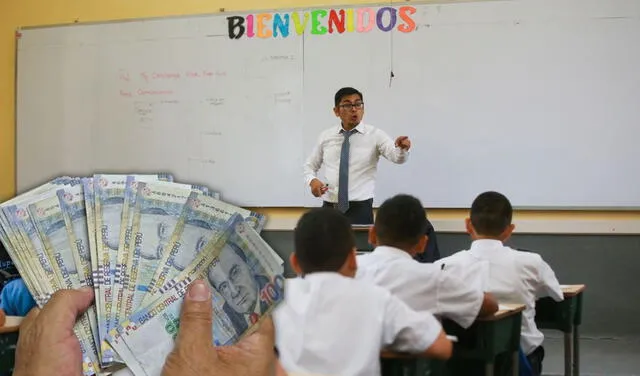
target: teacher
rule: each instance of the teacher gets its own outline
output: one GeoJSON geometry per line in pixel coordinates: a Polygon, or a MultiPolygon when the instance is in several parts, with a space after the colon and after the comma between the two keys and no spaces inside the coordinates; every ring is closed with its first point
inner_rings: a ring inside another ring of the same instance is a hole
{"type": "Polygon", "coordinates": [[[383,131],[363,122],[364,102],[362,93],[350,86],[337,91],[334,100],[335,106],[333,110],[336,116],[341,119],[341,124],[330,128],[321,133],[317,143],[304,166],[305,181],[310,187],[311,193],[316,197],[324,197],[323,207],[335,207],[346,215],[353,224],[373,224],[373,212],[372,208],[378,160],[381,155],[393,163],[402,164],[407,160],[411,143],[407,136],[400,136],[394,141],[383,131]],[[326,182],[316,176],[321,167],[325,168],[326,182]]]}

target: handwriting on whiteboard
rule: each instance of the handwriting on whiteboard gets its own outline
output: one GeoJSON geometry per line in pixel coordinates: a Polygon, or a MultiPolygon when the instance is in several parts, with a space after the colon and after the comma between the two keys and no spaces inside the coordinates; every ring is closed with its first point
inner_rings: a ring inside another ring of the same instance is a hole
{"type": "Polygon", "coordinates": [[[261,62],[272,61],[294,61],[296,58],[296,56],[292,54],[287,54],[289,55],[274,55],[266,56],[262,57],[261,62]]]}
{"type": "MultiPolygon", "coordinates": [[[[176,72],[172,71],[162,72],[141,72],[137,75],[144,81],[147,82],[163,80],[164,81],[175,81],[183,79],[203,79],[228,76],[225,71],[217,70],[191,70],[183,72],[176,72]]],[[[124,76],[123,78],[121,74],[121,79],[125,81],[130,81],[130,77],[124,76]]]]}
{"type": "Polygon", "coordinates": [[[292,96],[290,91],[285,91],[287,92],[278,92],[274,94],[274,100],[276,104],[281,103],[291,103],[292,101],[292,96]]]}
{"type": "Polygon", "coordinates": [[[228,72],[221,70],[213,70],[207,69],[179,71],[142,71],[133,75],[125,69],[119,69],[118,74],[119,81],[132,82],[136,76],[143,81],[147,82],[156,81],[172,81],[184,79],[206,79],[220,77],[226,77],[228,72]]]}
{"type": "Polygon", "coordinates": [[[121,97],[128,97],[130,98],[134,96],[165,96],[174,94],[174,90],[156,90],[142,89],[138,89],[133,91],[129,90],[120,89],[119,92],[121,97]]]}
{"type": "Polygon", "coordinates": [[[225,99],[223,98],[206,98],[204,101],[210,105],[215,106],[219,106],[224,104],[225,103],[225,99]]]}
{"type": "Polygon", "coordinates": [[[202,158],[193,157],[189,157],[188,160],[188,162],[196,162],[204,164],[215,164],[216,162],[216,161],[212,159],[202,158]]]}

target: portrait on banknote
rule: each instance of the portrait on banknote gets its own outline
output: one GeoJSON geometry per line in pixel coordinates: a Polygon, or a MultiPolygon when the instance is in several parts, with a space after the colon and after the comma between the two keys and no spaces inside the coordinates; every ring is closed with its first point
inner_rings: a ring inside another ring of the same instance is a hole
{"type": "Polygon", "coordinates": [[[224,299],[223,309],[239,335],[259,319],[272,304],[274,300],[278,300],[282,296],[281,282],[278,275],[269,275],[253,252],[247,251],[250,247],[242,242],[245,238],[238,236],[234,236],[225,244],[219,255],[217,263],[212,263],[207,270],[207,278],[210,284],[224,299]]]}

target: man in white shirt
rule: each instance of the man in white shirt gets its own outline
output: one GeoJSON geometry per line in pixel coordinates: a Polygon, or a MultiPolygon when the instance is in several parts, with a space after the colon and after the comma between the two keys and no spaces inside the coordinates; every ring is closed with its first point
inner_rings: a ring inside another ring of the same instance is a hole
{"type": "Polygon", "coordinates": [[[466,218],[466,227],[473,240],[470,250],[458,252],[435,263],[448,271],[456,274],[466,281],[470,281],[496,296],[499,302],[525,304],[526,308],[523,313],[521,335],[521,348],[528,359],[535,374],[540,375],[542,371],[542,362],[544,358],[543,335],[535,324],[535,305],[537,299],[548,296],[557,301],[563,301],[563,294],[558,281],[552,269],[538,254],[519,251],[503,245],[512,233],[515,227],[512,223],[512,208],[508,199],[500,193],[491,191],[480,194],[471,205],[470,218],[466,218]]]}
{"type": "Polygon", "coordinates": [[[430,312],[437,316],[451,319],[464,328],[470,327],[478,316],[490,316],[498,310],[498,303],[492,295],[483,292],[480,286],[474,286],[433,264],[423,264],[413,259],[417,253],[424,252],[427,239],[425,234],[428,224],[426,214],[421,202],[413,196],[401,194],[386,200],[378,210],[374,226],[370,229],[369,242],[377,247],[369,254],[358,256],[358,270],[356,278],[385,288],[408,304],[413,310],[430,312]]]}
{"type": "Polygon", "coordinates": [[[334,96],[334,113],[341,120],[341,124],[328,129],[321,133],[317,143],[304,166],[305,181],[310,187],[311,193],[316,197],[324,197],[323,207],[335,207],[345,214],[353,224],[373,224],[372,204],[373,200],[378,160],[381,155],[393,163],[402,164],[407,160],[411,142],[407,136],[400,136],[394,141],[383,131],[363,122],[364,104],[362,93],[352,87],[341,88],[334,96]],[[326,182],[315,176],[324,165],[326,182]]]}
{"type": "Polygon", "coordinates": [[[379,356],[382,349],[390,346],[397,351],[423,353],[434,358],[447,359],[451,356],[452,346],[435,317],[427,312],[419,313],[412,310],[403,302],[383,288],[353,279],[357,269],[355,241],[349,221],[342,213],[330,208],[316,208],[301,216],[294,233],[295,251],[290,258],[291,264],[299,277],[287,280],[285,287],[285,300],[274,310],[273,315],[276,331],[276,344],[281,364],[287,372],[309,374],[351,376],[380,376],[379,356]]]}

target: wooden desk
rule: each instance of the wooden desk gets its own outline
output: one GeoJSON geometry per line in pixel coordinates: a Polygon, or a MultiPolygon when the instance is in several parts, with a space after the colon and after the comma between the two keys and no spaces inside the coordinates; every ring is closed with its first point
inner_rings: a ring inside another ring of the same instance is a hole
{"type": "Polygon", "coordinates": [[[579,327],[581,323],[582,315],[583,295],[586,285],[563,285],[562,289],[565,299],[561,302],[556,302],[551,298],[542,298],[536,302],[536,325],[541,329],[550,329],[562,331],[564,335],[565,369],[565,376],[579,376],[579,327]]]}
{"type": "Polygon", "coordinates": [[[452,366],[456,364],[456,360],[483,361],[485,370],[485,376],[493,376],[496,357],[501,354],[508,353],[512,354],[511,359],[511,368],[514,376],[518,376],[519,372],[518,368],[522,312],[526,307],[521,304],[501,304],[499,311],[489,317],[478,319],[469,329],[464,329],[451,320],[443,319],[443,326],[447,334],[458,336],[458,342],[454,344],[453,356],[447,365],[452,366]]]}
{"type": "Polygon", "coordinates": [[[0,334],[15,332],[19,331],[20,323],[22,322],[23,318],[22,316],[6,316],[6,320],[4,325],[0,328],[0,334]]]}
{"type": "Polygon", "coordinates": [[[520,304],[499,304],[499,310],[492,315],[487,317],[479,318],[476,320],[481,322],[490,321],[497,321],[520,312],[524,311],[526,305],[520,304]]]}

